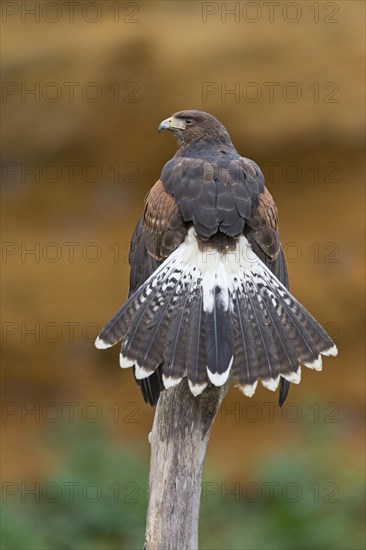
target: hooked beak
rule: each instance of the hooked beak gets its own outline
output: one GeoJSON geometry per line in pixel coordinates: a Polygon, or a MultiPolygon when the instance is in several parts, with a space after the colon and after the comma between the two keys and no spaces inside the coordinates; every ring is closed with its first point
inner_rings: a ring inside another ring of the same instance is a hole
{"type": "Polygon", "coordinates": [[[184,120],[180,119],[179,119],[173,116],[162,121],[159,126],[158,129],[159,132],[163,130],[173,130],[177,129],[180,130],[184,130],[186,126],[185,125],[184,120]]]}

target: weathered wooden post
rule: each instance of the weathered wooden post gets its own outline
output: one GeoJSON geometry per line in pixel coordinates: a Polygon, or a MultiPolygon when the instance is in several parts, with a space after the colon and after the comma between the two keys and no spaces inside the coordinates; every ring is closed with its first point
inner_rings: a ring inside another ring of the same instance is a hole
{"type": "Polygon", "coordinates": [[[186,378],[172,390],[162,392],[157,406],[150,439],[151,445],[151,454],[145,550],[198,550],[198,531],[200,500],[203,469],[206,451],[213,423],[228,388],[228,383],[219,388],[211,386],[196,398],[191,394],[186,378]]]}

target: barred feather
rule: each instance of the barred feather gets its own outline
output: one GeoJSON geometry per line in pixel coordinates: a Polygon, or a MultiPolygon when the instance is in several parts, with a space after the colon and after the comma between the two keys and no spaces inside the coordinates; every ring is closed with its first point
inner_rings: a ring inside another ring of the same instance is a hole
{"type": "Polygon", "coordinates": [[[246,395],[253,395],[258,381],[271,390],[275,390],[281,380],[281,392],[286,394],[287,382],[300,382],[300,363],[316,370],[321,370],[321,355],[335,355],[337,350],[327,333],[253,252],[244,235],[237,239],[235,250],[223,251],[212,246],[202,251],[194,229],[190,228],[185,240],[129,299],[102,331],[96,343],[97,347],[109,347],[121,340],[121,367],[135,366],[135,377],[141,381],[162,367],[164,387],[170,387],[179,383],[183,376],[187,376],[192,393],[198,396],[210,382],[218,386],[223,385],[231,374],[246,395]]]}

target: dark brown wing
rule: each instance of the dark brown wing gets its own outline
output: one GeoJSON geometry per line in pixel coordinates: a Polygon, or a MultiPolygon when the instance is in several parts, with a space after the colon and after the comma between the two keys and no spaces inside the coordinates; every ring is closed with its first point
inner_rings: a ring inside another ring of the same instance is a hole
{"type": "Polygon", "coordinates": [[[219,232],[231,237],[239,237],[243,232],[246,221],[251,217],[253,209],[259,206],[259,194],[264,192],[264,180],[261,170],[254,162],[239,156],[236,150],[222,151],[216,147],[206,150],[199,150],[200,158],[182,157],[177,155],[167,162],[162,170],[161,179],[167,192],[174,196],[184,220],[193,224],[197,234],[201,239],[208,240],[219,232]]]}
{"type": "MultiPolygon", "coordinates": [[[[147,195],[145,202],[145,210],[135,229],[132,239],[129,256],[129,262],[131,267],[129,296],[142,285],[158,267],[183,241],[187,233],[187,226],[173,197],[166,192],[161,181],[159,179],[147,195]]],[[[145,401],[153,405],[158,401],[160,393],[164,388],[161,377],[161,367],[147,378],[140,380],[136,380],[139,385],[145,401]]]]}
{"type": "Polygon", "coordinates": [[[159,179],[147,196],[144,217],[144,223],[146,234],[146,245],[149,254],[160,261],[166,258],[182,243],[186,236],[187,232],[187,226],[184,221],[174,197],[166,192],[161,181],[159,179]]]}
{"type": "Polygon", "coordinates": [[[259,205],[257,209],[253,209],[253,213],[251,219],[247,221],[246,228],[244,232],[254,251],[258,256],[271,270],[282,283],[288,288],[288,279],[286,266],[279,235],[278,228],[278,212],[277,207],[272,197],[267,188],[265,188],[264,193],[259,194],[259,205]]]}
{"type": "Polygon", "coordinates": [[[173,197],[165,191],[162,183],[159,179],[145,198],[145,210],[135,229],[130,246],[129,261],[131,267],[129,295],[142,285],[157,268],[183,241],[187,232],[187,226],[182,217],[173,197]]]}
{"type": "MultiPolygon", "coordinates": [[[[284,285],[289,289],[287,269],[278,231],[278,210],[272,196],[266,187],[263,192],[259,196],[259,204],[258,208],[254,210],[251,218],[247,223],[244,233],[256,254],[284,285]]],[[[284,402],[288,394],[290,383],[281,377],[280,381],[279,400],[280,407],[284,402]]]]}
{"type": "Polygon", "coordinates": [[[132,238],[129,255],[129,263],[131,268],[130,273],[130,279],[129,296],[135,292],[148,278],[157,268],[161,263],[149,254],[146,245],[146,231],[144,225],[144,215],[142,215],[136,227],[132,238]]]}

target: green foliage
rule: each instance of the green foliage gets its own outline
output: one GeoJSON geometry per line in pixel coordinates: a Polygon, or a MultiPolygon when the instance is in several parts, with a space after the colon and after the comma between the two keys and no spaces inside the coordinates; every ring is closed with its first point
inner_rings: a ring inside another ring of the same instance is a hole
{"type": "MultiPolygon", "coordinates": [[[[322,550],[327,547],[336,550],[359,550],[363,548],[362,529],[362,473],[346,464],[342,456],[334,453],[331,438],[317,442],[317,433],[311,433],[314,445],[310,453],[303,449],[270,456],[260,464],[251,479],[226,480],[216,471],[206,468],[203,486],[200,527],[200,548],[210,550],[322,550]]],[[[34,496],[28,495],[24,501],[8,497],[3,507],[2,522],[2,550],[130,550],[142,548],[144,539],[148,466],[148,462],[136,448],[134,452],[116,443],[111,443],[99,427],[92,425],[63,433],[55,432],[60,451],[68,450],[62,469],[40,484],[40,500],[36,503],[34,496]]]]}
{"type": "MultiPolygon", "coordinates": [[[[340,445],[340,423],[319,423],[310,421],[303,424],[304,434],[303,442],[275,452],[273,448],[268,456],[261,460],[250,480],[244,478],[237,481],[221,481],[217,472],[205,472],[203,487],[203,501],[206,490],[206,502],[201,511],[201,535],[200,549],[205,550],[303,550],[361,550],[365,548],[363,515],[364,511],[364,473],[359,461],[350,461],[349,451],[340,445]],[[216,481],[214,485],[205,487],[208,479],[216,481]]],[[[245,456],[243,456],[243,466],[245,469],[245,456]]]]}
{"type": "MultiPolygon", "coordinates": [[[[230,550],[244,549],[253,550],[321,550],[328,548],[335,550],[361,550],[365,546],[362,532],[363,516],[362,471],[357,475],[335,458],[332,462],[318,463],[315,456],[306,456],[293,454],[279,455],[262,462],[254,478],[237,482],[217,482],[211,486],[206,487],[206,505],[202,505],[201,524],[201,549],[230,550]]],[[[203,481],[203,495],[205,491],[205,483],[211,482],[203,481]]],[[[210,479],[216,479],[211,474],[210,479]]]]}
{"type": "MultiPolygon", "coordinates": [[[[71,433],[57,434],[60,449],[68,448],[70,452],[64,463],[63,469],[40,484],[40,498],[38,503],[32,495],[26,496],[26,502],[13,505],[9,496],[8,503],[4,508],[3,523],[6,527],[3,532],[1,549],[6,550],[48,550],[52,549],[73,550],[101,550],[123,548],[138,548],[142,546],[144,538],[146,503],[146,480],[148,473],[148,462],[140,459],[138,451],[134,453],[106,440],[100,430],[95,424],[71,433]],[[18,529],[21,520],[23,529],[18,529]]],[[[27,487],[33,487],[34,483],[28,483],[27,487]]]]}

